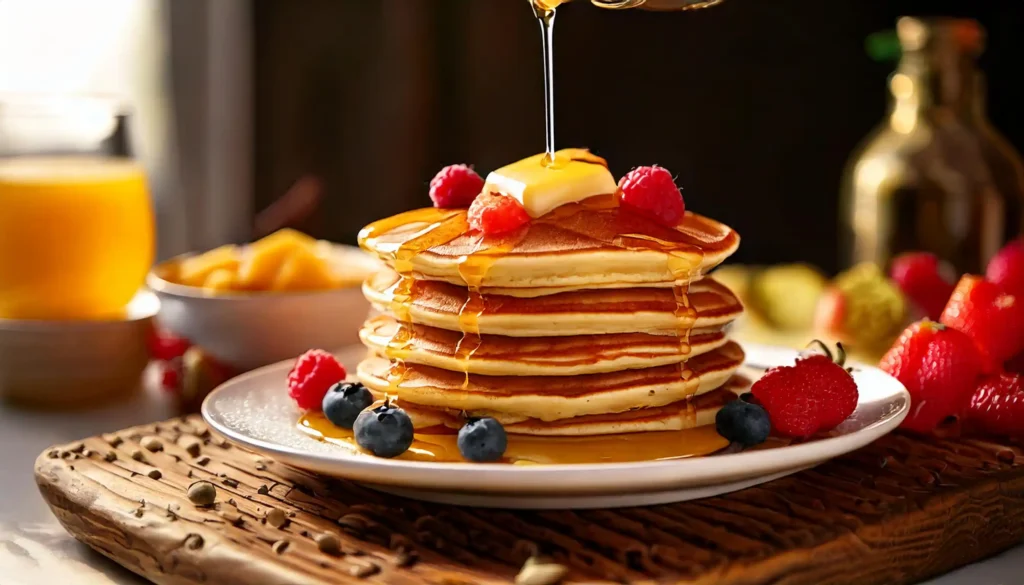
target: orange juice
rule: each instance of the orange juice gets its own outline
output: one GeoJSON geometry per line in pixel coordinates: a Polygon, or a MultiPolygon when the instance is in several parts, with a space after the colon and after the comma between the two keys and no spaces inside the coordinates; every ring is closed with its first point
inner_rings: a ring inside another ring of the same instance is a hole
{"type": "Polygon", "coordinates": [[[142,285],[154,255],[154,221],[143,170],[129,159],[90,157],[25,157],[0,158],[0,318],[25,319],[98,319],[119,317],[129,301],[142,285]]]}

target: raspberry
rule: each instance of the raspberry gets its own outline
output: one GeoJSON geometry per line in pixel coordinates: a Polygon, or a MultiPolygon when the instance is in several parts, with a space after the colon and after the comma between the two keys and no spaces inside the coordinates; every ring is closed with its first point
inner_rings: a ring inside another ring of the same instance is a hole
{"type": "Polygon", "coordinates": [[[477,197],[473,202],[468,211],[468,219],[470,227],[487,235],[501,234],[515,230],[529,223],[530,218],[523,206],[514,198],[502,194],[492,193],[485,193],[477,197]]]}
{"type": "Polygon", "coordinates": [[[654,166],[635,168],[619,180],[620,200],[622,205],[637,213],[648,217],[664,225],[671,227],[676,226],[684,214],[685,206],[681,193],[669,171],[662,167],[654,166]]]}
{"type": "Polygon", "coordinates": [[[323,399],[329,388],[344,379],[347,374],[345,369],[332,354],[322,350],[309,350],[297,359],[287,378],[289,395],[301,409],[312,410],[321,408],[323,399]]]}
{"type": "Polygon", "coordinates": [[[987,434],[1017,437],[1024,437],[1024,381],[1020,375],[1004,373],[981,380],[970,399],[969,405],[965,415],[965,427],[970,430],[987,434]]]}
{"type": "Polygon", "coordinates": [[[859,394],[856,384],[851,375],[828,355],[819,354],[798,359],[794,366],[783,366],[770,369],[750,388],[753,395],[767,411],[774,430],[781,434],[794,437],[807,437],[821,431],[831,430],[849,417],[856,408],[859,394]]]}
{"type": "Polygon", "coordinates": [[[942,274],[943,270],[937,257],[933,254],[922,252],[911,252],[899,256],[894,259],[890,268],[890,277],[907,297],[921,312],[926,317],[934,320],[939,318],[954,288],[954,284],[947,280],[942,274]]]}
{"type": "Polygon", "coordinates": [[[1024,349],[1024,297],[1018,297],[999,286],[974,275],[966,275],[961,278],[939,320],[944,324],[964,332],[974,341],[981,355],[984,374],[995,373],[1005,361],[1024,349]]]}
{"type": "Polygon", "coordinates": [[[484,180],[469,166],[462,164],[446,166],[430,180],[429,195],[436,208],[461,208],[468,207],[480,193],[484,186],[484,180]]]}
{"type": "Polygon", "coordinates": [[[1020,239],[1006,245],[989,262],[986,271],[986,277],[989,281],[1000,285],[1009,292],[1024,299],[1024,239],[1020,239]]]}
{"type": "Polygon", "coordinates": [[[955,329],[924,319],[908,327],[881,360],[880,368],[900,381],[907,389],[911,396],[911,411],[900,426],[915,431],[925,433],[933,431],[945,418],[958,414],[965,405],[981,370],[981,359],[973,342],[967,335],[955,329]]]}
{"type": "Polygon", "coordinates": [[[170,361],[176,358],[181,358],[191,345],[189,341],[165,331],[154,328],[148,333],[146,341],[150,355],[154,360],[161,361],[170,361]]]}

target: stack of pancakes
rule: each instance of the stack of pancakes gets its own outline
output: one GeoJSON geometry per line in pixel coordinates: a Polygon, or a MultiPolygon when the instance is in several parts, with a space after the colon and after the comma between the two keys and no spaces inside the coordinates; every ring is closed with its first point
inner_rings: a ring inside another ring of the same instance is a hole
{"type": "Polygon", "coordinates": [[[365,324],[360,337],[371,353],[358,367],[358,377],[378,398],[394,398],[410,414],[418,433],[459,428],[468,416],[490,416],[499,420],[510,434],[576,436],[686,429],[713,423],[716,411],[735,395],[721,387],[742,363],[743,351],[726,336],[728,325],[742,313],[742,305],[728,289],[704,275],[736,250],[740,237],[725,225],[690,212],[672,229],[619,208],[610,194],[564,205],[510,234],[490,238],[469,230],[465,210],[419,209],[373,223],[360,233],[360,244],[389,266],[366,281],[363,292],[379,312],[365,324]]]}

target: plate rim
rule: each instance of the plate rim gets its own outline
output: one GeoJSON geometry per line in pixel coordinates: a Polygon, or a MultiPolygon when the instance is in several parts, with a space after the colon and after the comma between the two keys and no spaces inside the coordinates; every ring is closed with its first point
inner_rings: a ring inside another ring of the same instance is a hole
{"type": "MultiPolygon", "coordinates": [[[[252,379],[269,375],[273,372],[286,372],[291,360],[286,360],[247,372],[219,386],[204,399],[201,408],[202,417],[215,431],[244,446],[294,461],[317,462],[316,467],[327,465],[338,466],[338,476],[358,475],[375,470],[382,474],[378,483],[389,483],[388,478],[396,474],[484,472],[506,476],[513,472],[517,477],[538,478],[561,473],[586,474],[611,474],[643,471],[648,474],[657,474],[700,462],[715,461],[715,476],[727,478],[740,474],[746,475],[765,474],[770,465],[757,465],[758,458],[775,460],[785,452],[795,467],[810,462],[822,462],[860,448],[895,429],[909,413],[910,395],[900,382],[876,367],[856,362],[850,364],[853,368],[887,378],[896,391],[890,400],[903,402],[899,408],[853,432],[763,451],[748,451],[705,457],[629,462],[551,464],[532,466],[515,466],[502,463],[426,462],[349,455],[341,451],[337,453],[318,453],[249,436],[219,422],[212,412],[212,406],[220,394],[252,379]],[[845,449],[844,445],[856,444],[851,449],[845,449]],[[767,458],[764,454],[775,452],[767,458]]],[[[771,355],[792,357],[799,354],[799,350],[753,343],[741,343],[748,356],[764,356],[758,360],[747,359],[743,364],[767,368],[784,363],[781,359],[770,360],[771,355]]],[[[392,481],[405,486],[412,476],[404,475],[392,481]]],[[[646,487],[653,489],[669,480],[662,475],[660,481],[646,487]]]]}

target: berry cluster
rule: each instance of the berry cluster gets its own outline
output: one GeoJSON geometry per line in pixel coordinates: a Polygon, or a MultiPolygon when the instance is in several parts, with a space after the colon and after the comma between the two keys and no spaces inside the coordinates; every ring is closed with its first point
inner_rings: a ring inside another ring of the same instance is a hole
{"type": "Polygon", "coordinates": [[[882,359],[881,368],[898,379],[906,386],[912,397],[911,411],[902,426],[918,432],[931,432],[946,420],[955,417],[962,419],[965,428],[974,432],[1020,437],[1024,435],[1024,394],[1021,377],[1024,360],[1024,239],[1008,244],[990,261],[985,276],[965,274],[954,287],[943,275],[936,257],[923,253],[906,254],[893,261],[891,275],[906,295],[927,318],[908,327],[882,359]]]}

